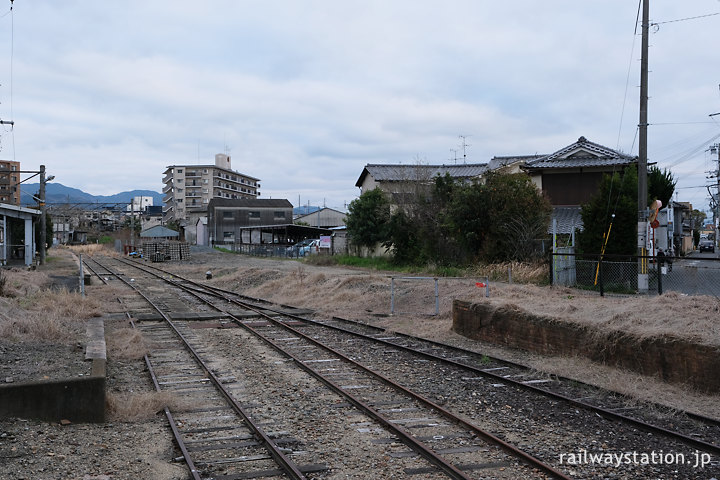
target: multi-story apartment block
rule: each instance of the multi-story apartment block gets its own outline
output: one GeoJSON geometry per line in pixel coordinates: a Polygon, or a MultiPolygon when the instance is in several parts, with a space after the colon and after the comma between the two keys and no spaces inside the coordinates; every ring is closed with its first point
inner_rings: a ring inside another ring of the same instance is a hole
{"type": "Polygon", "coordinates": [[[175,165],[167,167],[163,181],[163,221],[177,220],[185,229],[188,242],[194,240],[193,228],[199,217],[207,215],[208,205],[211,199],[216,198],[232,199],[247,198],[257,198],[260,194],[259,190],[260,186],[259,179],[240,173],[231,169],[231,157],[224,154],[215,154],[215,165],[175,165]]]}
{"type": "Polygon", "coordinates": [[[13,205],[20,206],[20,189],[19,185],[20,179],[20,162],[4,160],[0,160],[0,203],[12,204],[13,205]]]}

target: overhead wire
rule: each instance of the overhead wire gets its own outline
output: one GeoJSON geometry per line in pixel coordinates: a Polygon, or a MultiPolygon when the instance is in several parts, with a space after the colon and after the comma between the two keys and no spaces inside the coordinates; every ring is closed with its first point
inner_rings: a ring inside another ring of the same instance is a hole
{"type": "Polygon", "coordinates": [[[707,14],[696,16],[672,20],[660,22],[653,22],[649,24],[652,26],[658,26],[664,24],[681,22],[686,21],[700,19],[720,15],[720,11],[715,13],[707,14]]]}
{"type": "Polygon", "coordinates": [[[628,66],[625,89],[621,111],[616,148],[618,151],[620,148],[620,140],[622,129],[625,109],[627,101],[631,72],[633,64],[633,58],[635,49],[637,34],[637,26],[639,21],[641,5],[642,0],[639,0],[635,24],[635,27],[628,66]]]}
{"type": "Polygon", "coordinates": [[[13,0],[11,0],[10,16],[11,20],[11,37],[10,68],[10,84],[9,88],[10,92],[10,119],[13,123],[11,125],[12,154],[13,161],[16,161],[16,155],[14,131],[14,122],[13,99],[13,75],[14,53],[14,17],[13,0]]]}

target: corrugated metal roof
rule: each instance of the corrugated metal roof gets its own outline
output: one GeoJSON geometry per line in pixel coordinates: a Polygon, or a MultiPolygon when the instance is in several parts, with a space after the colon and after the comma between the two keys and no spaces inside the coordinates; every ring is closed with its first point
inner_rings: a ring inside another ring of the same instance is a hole
{"type": "Polygon", "coordinates": [[[156,225],[140,233],[140,237],[145,238],[158,238],[179,237],[179,232],[175,231],[160,225],[156,225]]]}
{"type": "Polygon", "coordinates": [[[356,186],[361,186],[366,175],[371,175],[375,181],[382,182],[411,181],[429,181],[439,175],[443,176],[447,173],[454,178],[469,178],[478,177],[487,171],[488,167],[486,163],[480,164],[438,165],[409,165],[391,164],[387,165],[379,164],[370,164],[366,165],[360,177],[356,183],[356,186]]]}
{"type": "Polygon", "coordinates": [[[596,143],[588,141],[585,137],[580,137],[578,141],[549,155],[526,162],[525,167],[528,170],[555,168],[602,167],[620,166],[632,164],[637,162],[637,158],[622,153],[596,143]]]}

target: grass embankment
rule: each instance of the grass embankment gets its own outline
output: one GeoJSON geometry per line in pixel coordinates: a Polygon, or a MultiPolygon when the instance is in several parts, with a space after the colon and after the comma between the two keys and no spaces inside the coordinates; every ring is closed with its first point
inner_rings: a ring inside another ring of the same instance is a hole
{"type": "Polygon", "coordinates": [[[305,262],[315,265],[340,265],[380,271],[390,271],[403,273],[422,274],[441,277],[487,277],[491,281],[506,281],[511,280],[518,283],[528,283],[540,285],[548,284],[548,268],[546,263],[540,262],[531,263],[507,262],[492,264],[479,263],[466,267],[397,264],[389,258],[381,257],[359,257],[347,255],[330,256],[320,255],[306,257],[305,262]]]}

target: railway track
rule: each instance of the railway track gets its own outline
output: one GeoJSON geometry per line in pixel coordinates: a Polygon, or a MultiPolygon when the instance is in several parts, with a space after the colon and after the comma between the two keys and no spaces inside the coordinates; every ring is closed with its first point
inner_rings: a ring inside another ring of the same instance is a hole
{"type": "MultiPolygon", "coordinates": [[[[290,312],[288,308],[210,288],[138,263],[125,261],[122,266],[149,273],[183,291],[185,301],[243,327],[270,345],[333,390],[396,439],[401,440],[431,465],[404,469],[405,473],[424,473],[442,471],[453,478],[516,478],[522,476],[568,478],[568,473],[585,477],[582,465],[562,465],[563,451],[571,455],[582,449],[589,437],[625,438],[626,444],[600,445],[603,452],[614,447],[618,451],[653,449],[680,450],[689,447],[716,455],[719,448],[711,441],[718,438],[718,425],[710,419],[686,416],[682,428],[672,429],[618,413],[628,409],[627,402],[616,396],[600,397],[597,390],[589,393],[583,386],[570,389],[562,379],[544,377],[517,366],[448,346],[396,334],[389,335],[370,326],[336,318],[318,321],[290,312]],[[558,438],[558,445],[540,447],[531,432],[541,432],[542,437],[558,438]],[[497,436],[477,425],[491,425],[497,436]],[[563,433],[558,429],[561,424],[570,433],[563,433]],[[579,389],[587,395],[578,397],[579,389]]],[[[587,450],[598,441],[590,439],[587,450]]]]}

